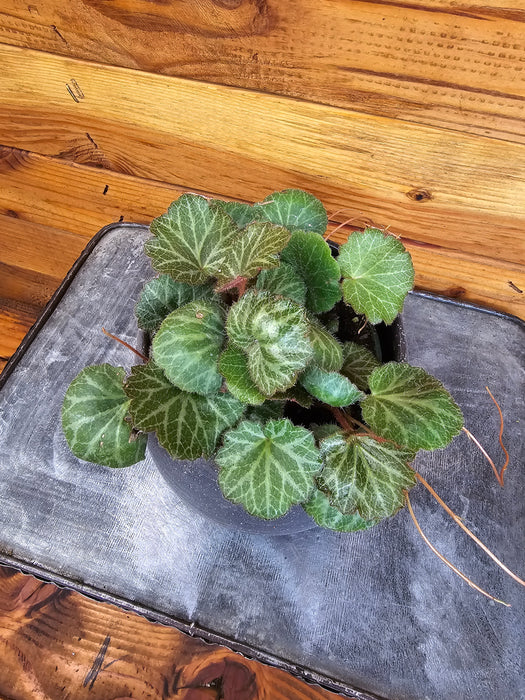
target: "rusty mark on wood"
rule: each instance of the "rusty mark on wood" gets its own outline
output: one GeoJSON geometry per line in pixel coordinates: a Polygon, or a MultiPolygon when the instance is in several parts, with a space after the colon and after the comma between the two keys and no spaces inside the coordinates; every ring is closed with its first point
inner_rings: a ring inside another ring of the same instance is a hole
{"type": "Polygon", "coordinates": [[[412,200],[418,202],[428,201],[432,199],[432,195],[427,189],[421,188],[414,188],[406,193],[407,197],[412,200]]]}
{"type": "Polygon", "coordinates": [[[56,26],[57,25],[51,25],[51,27],[55,33],[59,36],[62,41],[67,45],[68,43],[64,36],[61,33],[56,26]]]}
{"type": "Polygon", "coordinates": [[[510,280],[509,279],[508,284],[512,289],[518,293],[522,294],[523,292],[523,290],[521,289],[510,280]]]}
{"type": "Polygon", "coordinates": [[[86,676],[83,682],[83,687],[86,687],[89,683],[89,690],[91,690],[101,670],[104,659],[111,640],[110,636],[108,634],[103,642],[99,652],[96,657],[92,667],[86,676]]]}
{"type": "Polygon", "coordinates": [[[85,96],[77,81],[71,78],[70,83],[66,83],[66,87],[70,95],[71,95],[75,102],[80,102],[85,96]]]}

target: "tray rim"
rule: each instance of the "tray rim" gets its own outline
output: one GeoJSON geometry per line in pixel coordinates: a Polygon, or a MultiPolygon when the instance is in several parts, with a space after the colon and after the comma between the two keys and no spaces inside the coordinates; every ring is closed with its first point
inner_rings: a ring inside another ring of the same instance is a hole
{"type": "MultiPolygon", "coordinates": [[[[52,583],[62,589],[68,589],[97,601],[110,604],[142,616],[151,621],[175,628],[192,637],[196,637],[208,644],[219,644],[245,657],[283,670],[306,682],[336,693],[343,694],[357,700],[387,700],[386,698],[334,679],[265,651],[239,642],[194,623],[189,624],[178,618],[88,584],[63,576],[44,567],[31,562],[0,551],[0,565],[11,567],[26,575],[32,575],[40,580],[52,583]]],[[[148,225],[121,221],[105,225],[91,238],[58,287],[5,366],[0,376],[0,391],[18,364],[58,305],[76,276],[100,241],[115,228],[123,228],[131,231],[144,229],[148,225]]],[[[454,306],[473,310],[503,319],[516,324],[525,332],[525,321],[517,316],[471,303],[420,290],[412,290],[411,297],[430,299],[454,306]]]]}

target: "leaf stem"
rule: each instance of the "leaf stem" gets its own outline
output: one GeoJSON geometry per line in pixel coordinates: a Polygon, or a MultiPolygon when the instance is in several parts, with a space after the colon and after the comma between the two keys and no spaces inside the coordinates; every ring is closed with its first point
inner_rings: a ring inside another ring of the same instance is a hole
{"type": "Polygon", "coordinates": [[[116,341],[133,352],[138,356],[145,362],[149,362],[149,358],[133,347],[129,344],[118,337],[109,332],[102,326],[102,332],[107,336],[116,341]]]}
{"type": "Polygon", "coordinates": [[[407,490],[405,493],[405,497],[409,512],[416,527],[418,532],[425,543],[442,562],[459,576],[470,586],[488,598],[507,607],[512,607],[508,603],[496,598],[477,585],[456,567],[445,557],[437,549],[428,539],[422,530],[415,516],[407,490]]]}
{"type": "Polygon", "coordinates": [[[463,522],[446,504],[422,476],[415,470],[415,476],[425,487],[446,512],[481,549],[506,573],[517,582],[523,586],[525,586],[525,582],[504,565],[492,552],[489,548],[480,541],[463,522]]]}
{"type": "Polygon", "coordinates": [[[331,406],[328,407],[336,419],[341,428],[346,431],[353,432],[353,429],[349,421],[349,417],[343,411],[338,408],[331,406]]]}

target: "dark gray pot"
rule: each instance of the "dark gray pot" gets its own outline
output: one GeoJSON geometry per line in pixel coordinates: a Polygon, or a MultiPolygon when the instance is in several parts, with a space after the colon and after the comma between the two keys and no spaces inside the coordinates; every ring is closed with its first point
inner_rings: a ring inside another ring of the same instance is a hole
{"type": "Polygon", "coordinates": [[[159,443],[155,434],[150,434],[148,438],[148,449],[157,468],[166,482],[181,499],[195,510],[211,520],[229,528],[258,534],[285,535],[304,531],[317,526],[300,506],[295,506],[283,517],[273,520],[262,520],[247,513],[242,506],[226,500],[221,491],[217,479],[218,467],[212,460],[200,459],[193,461],[174,460],[159,443]]]}

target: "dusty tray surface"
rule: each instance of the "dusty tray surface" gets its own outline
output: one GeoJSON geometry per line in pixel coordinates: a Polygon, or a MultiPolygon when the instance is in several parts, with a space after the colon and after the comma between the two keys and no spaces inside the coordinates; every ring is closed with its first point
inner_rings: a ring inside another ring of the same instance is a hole
{"type": "MultiPolygon", "coordinates": [[[[63,395],[71,379],[87,364],[108,362],[130,366],[135,357],[99,332],[102,325],[132,343],[139,342],[132,311],[143,282],[153,275],[141,249],[148,230],[141,226],[115,225],[99,240],[73,278],[70,285],[16,363],[0,391],[0,560],[107,600],[111,600],[198,633],[264,659],[273,659],[340,690],[355,688],[389,698],[478,700],[482,697],[525,697],[521,639],[524,635],[524,590],[501,573],[433,503],[420,486],[412,493],[415,511],[431,541],[477,582],[513,605],[510,610],[487,601],[450,573],[422,543],[406,511],[366,533],[343,535],[316,528],[296,535],[274,537],[235,532],[210,523],[168,491],[150,459],[130,469],[112,470],[80,462],[69,452],[60,427],[59,414],[63,395]]],[[[410,295],[404,313],[408,360],[433,372],[449,387],[464,411],[467,425],[497,455],[498,419],[484,388],[487,384],[499,398],[506,420],[506,442],[512,457],[504,490],[499,488],[490,469],[463,435],[446,450],[420,457],[418,468],[452,507],[513,569],[523,572],[524,498],[523,448],[519,432],[524,420],[524,328],[518,320],[426,296],[410,295]]]]}

